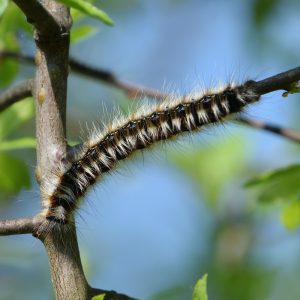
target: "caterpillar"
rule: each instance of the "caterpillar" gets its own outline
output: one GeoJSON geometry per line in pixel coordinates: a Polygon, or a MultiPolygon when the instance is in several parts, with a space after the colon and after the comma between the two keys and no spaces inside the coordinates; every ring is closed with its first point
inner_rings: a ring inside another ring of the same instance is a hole
{"type": "Polygon", "coordinates": [[[208,91],[197,96],[187,96],[176,99],[169,97],[152,107],[146,107],[122,120],[118,119],[103,132],[95,129],[88,140],[83,143],[79,151],[70,159],[61,160],[52,177],[42,181],[42,192],[43,214],[47,220],[62,224],[66,224],[76,209],[80,198],[84,196],[90,186],[94,184],[104,173],[113,169],[117,162],[126,158],[137,150],[146,148],[157,142],[172,138],[182,133],[200,130],[205,125],[223,122],[226,117],[232,114],[241,112],[246,105],[258,101],[260,96],[253,88],[253,81],[248,81],[240,85],[232,83],[214,90],[208,91]]]}

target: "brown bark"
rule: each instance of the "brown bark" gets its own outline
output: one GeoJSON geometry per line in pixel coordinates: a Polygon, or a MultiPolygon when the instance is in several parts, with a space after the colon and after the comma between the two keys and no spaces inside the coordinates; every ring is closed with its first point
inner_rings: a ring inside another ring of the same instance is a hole
{"type": "MultiPolygon", "coordinates": [[[[69,32],[72,24],[68,8],[58,2],[50,0],[29,0],[25,1],[15,0],[15,3],[19,6],[35,29],[34,33],[36,44],[36,71],[34,95],[36,107],[37,168],[36,173],[39,182],[50,176],[57,163],[66,155],[66,118],[67,84],[69,65],[69,32]]],[[[31,228],[23,227],[24,231],[33,229],[33,234],[42,241],[47,251],[56,300],[86,300],[100,291],[90,287],[87,282],[82,267],[74,222],[63,226],[59,224],[52,226],[47,220],[40,221],[41,216],[39,216],[39,224],[31,228]]],[[[131,299],[126,296],[111,292],[102,291],[107,293],[106,299],[131,299]]],[[[30,222],[26,220],[25,225],[32,226],[30,222]]]]}

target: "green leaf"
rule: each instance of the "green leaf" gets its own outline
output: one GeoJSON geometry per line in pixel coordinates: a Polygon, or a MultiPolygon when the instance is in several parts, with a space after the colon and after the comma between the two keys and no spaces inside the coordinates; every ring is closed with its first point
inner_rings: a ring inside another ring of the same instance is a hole
{"type": "Polygon", "coordinates": [[[57,0],[55,1],[60,2],[68,6],[78,10],[92,17],[96,18],[100,20],[104,23],[108,25],[113,25],[113,22],[105,12],[99,9],[90,3],[84,0],[57,0]]]}
{"type": "Polygon", "coordinates": [[[25,122],[32,118],[34,114],[34,105],[33,100],[32,98],[28,98],[20,102],[18,102],[14,104],[4,111],[0,113],[0,141],[4,139],[6,136],[14,131],[25,122]]]}
{"type": "Polygon", "coordinates": [[[208,300],[207,291],[207,274],[205,274],[197,283],[195,286],[193,294],[193,296],[192,300],[208,300]]]}
{"type": "MultiPolygon", "coordinates": [[[[70,12],[71,16],[72,19],[74,24],[75,24],[80,20],[86,17],[86,14],[76,9],[71,8],[70,12]]],[[[85,0],[91,3],[93,3],[96,1],[94,0],[85,0]]]]}
{"type": "Polygon", "coordinates": [[[71,35],[70,37],[71,43],[74,43],[79,41],[85,38],[86,38],[96,32],[97,28],[93,26],[89,25],[82,25],[82,26],[74,28],[71,31],[71,35]]]}
{"type": "Polygon", "coordinates": [[[8,4],[8,0],[0,0],[0,17],[6,9],[8,4]]]}
{"type": "Polygon", "coordinates": [[[0,141],[0,151],[16,150],[20,149],[31,148],[36,148],[36,141],[34,138],[30,137],[25,137],[21,138],[12,140],[8,140],[0,141]]]}
{"type": "Polygon", "coordinates": [[[30,177],[27,166],[23,161],[18,158],[9,155],[5,153],[0,153],[0,190],[10,193],[14,193],[18,192],[23,188],[30,188],[30,177]]]}
{"type": "Polygon", "coordinates": [[[282,224],[288,229],[293,230],[299,228],[300,224],[300,200],[298,199],[295,200],[290,202],[283,210],[280,217],[282,224]]]}
{"type": "Polygon", "coordinates": [[[300,165],[295,164],[290,166],[266,172],[249,180],[245,185],[245,187],[250,188],[254,187],[258,189],[259,196],[258,197],[259,201],[268,202],[280,200],[286,201],[292,199],[296,198],[300,193],[300,165]]]}
{"type": "Polygon", "coordinates": [[[102,294],[100,295],[95,296],[91,299],[94,300],[104,300],[105,294],[102,294]]]}
{"type": "Polygon", "coordinates": [[[215,204],[219,197],[222,190],[226,184],[232,180],[234,174],[241,172],[245,164],[246,154],[245,149],[246,149],[244,141],[236,137],[233,139],[228,139],[206,147],[194,148],[182,154],[177,152],[170,155],[170,158],[188,174],[197,184],[200,188],[201,191],[210,202],[210,204],[215,204]]]}

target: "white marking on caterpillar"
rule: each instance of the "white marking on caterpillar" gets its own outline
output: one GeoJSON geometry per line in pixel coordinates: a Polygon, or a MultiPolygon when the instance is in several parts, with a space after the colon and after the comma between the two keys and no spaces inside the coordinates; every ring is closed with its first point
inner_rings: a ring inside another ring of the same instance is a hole
{"type": "Polygon", "coordinates": [[[224,118],[233,113],[240,113],[245,105],[258,101],[260,97],[251,87],[251,81],[241,85],[230,84],[227,86],[206,92],[197,97],[187,96],[183,98],[168,98],[156,105],[144,107],[127,118],[121,117],[116,120],[102,132],[95,128],[89,138],[69,160],[62,160],[57,169],[53,173],[53,177],[44,179],[42,183],[43,213],[46,218],[61,224],[67,223],[78,205],[79,200],[86,192],[88,188],[101,178],[104,173],[113,169],[117,162],[128,157],[134,151],[148,147],[157,142],[174,137],[183,132],[198,130],[208,124],[222,122],[224,118]]]}

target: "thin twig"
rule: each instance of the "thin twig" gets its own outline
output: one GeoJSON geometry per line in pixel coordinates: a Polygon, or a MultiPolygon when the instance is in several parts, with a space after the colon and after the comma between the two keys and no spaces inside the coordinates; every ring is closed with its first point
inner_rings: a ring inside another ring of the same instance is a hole
{"type": "MultiPolygon", "coordinates": [[[[135,85],[130,84],[120,80],[112,73],[108,71],[90,66],[87,65],[75,59],[70,57],[69,60],[70,69],[75,73],[89,77],[89,78],[99,80],[103,82],[111,85],[122,90],[126,93],[129,98],[134,98],[144,96],[151,98],[162,99],[169,95],[157,90],[148,88],[143,86],[135,85]]],[[[2,50],[0,53],[0,59],[9,58],[16,59],[25,63],[34,64],[34,57],[30,55],[7,50],[2,50]]]]}
{"type": "Polygon", "coordinates": [[[243,116],[237,118],[238,121],[245,124],[255,128],[261,129],[284,137],[295,142],[300,143],[300,132],[289,128],[285,128],[272,124],[251,118],[247,118],[243,116]]]}
{"type": "MultiPolygon", "coordinates": [[[[69,62],[72,71],[106,83],[111,85],[124,91],[131,99],[140,96],[144,96],[158,100],[162,100],[169,96],[168,94],[157,90],[137,85],[126,83],[120,80],[111,72],[93,67],[87,65],[70,57],[69,62]]],[[[300,67],[299,67],[256,82],[251,80],[251,83],[258,93],[262,95],[277,90],[289,90],[294,82],[300,80],[300,67]]],[[[257,120],[238,116],[237,121],[249,126],[278,134],[295,142],[300,142],[300,133],[295,130],[278,126],[257,120]]],[[[0,51],[0,58],[13,58],[28,63],[34,63],[34,58],[29,55],[8,51],[0,51]]]]}
{"type": "MultiPolygon", "coordinates": [[[[73,58],[69,58],[69,63],[71,70],[77,73],[88,76],[88,77],[100,80],[111,85],[121,89],[131,97],[138,96],[144,96],[157,99],[158,100],[163,99],[168,96],[168,94],[154,89],[124,82],[118,79],[112,72],[90,66],[87,65],[73,58]]],[[[251,81],[249,82],[259,95],[263,95],[278,90],[284,90],[289,91],[292,86],[292,84],[300,80],[300,67],[297,67],[259,81],[251,81]]],[[[34,57],[30,55],[3,50],[5,51],[0,51],[0,58],[12,58],[29,63],[34,63],[34,57]]]]}
{"type": "MultiPolygon", "coordinates": [[[[82,63],[70,58],[69,62],[72,70],[80,74],[83,74],[90,77],[95,78],[121,89],[130,97],[140,96],[141,95],[158,100],[162,100],[169,96],[168,94],[152,89],[126,83],[119,80],[113,73],[92,67],[86,65],[82,63]]],[[[251,83],[257,92],[262,95],[273,91],[282,89],[285,90],[289,90],[294,82],[300,80],[300,67],[299,67],[256,82],[251,80],[251,83]]],[[[295,142],[300,143],[300,133],[295,130],[278,126],[257,120],[243,117],[239,117],[235,120],[252,127],[262,129],[282,136],[295,142]]]]}
{"type": "Polygon", "coordinates": [[[4,92],[4,93],[0,95],[0,112],[4,110],[11,105],[27,97],[33,96],[32,95],[32,91],[34,83],[33,79],[29,79],[15,86],[11,87],[4,92]]]}
{"type": "Polygon", "coordinates": [[[126,93],[129,98],[133,98],[137,97],[142,96],[159,99],[164,98],[169,95],[164,93],[157,90],[138,85],[133,85],[120,80],[112,73],[108,71],[89,66],[70,57],[69,63],[71,70],[77,73],[87,76],[91,78],[100,80],[122,90],[126,93]]]}
{"type": "Polygon", "coordinates": [[[33,64],[35,63],[34,58],[32,55],[30,55],[13,51],[7,50],[1,50],[0,53],[0,59],[9,59],[9,58],[21,61],[26,63],[33,64]]]}

